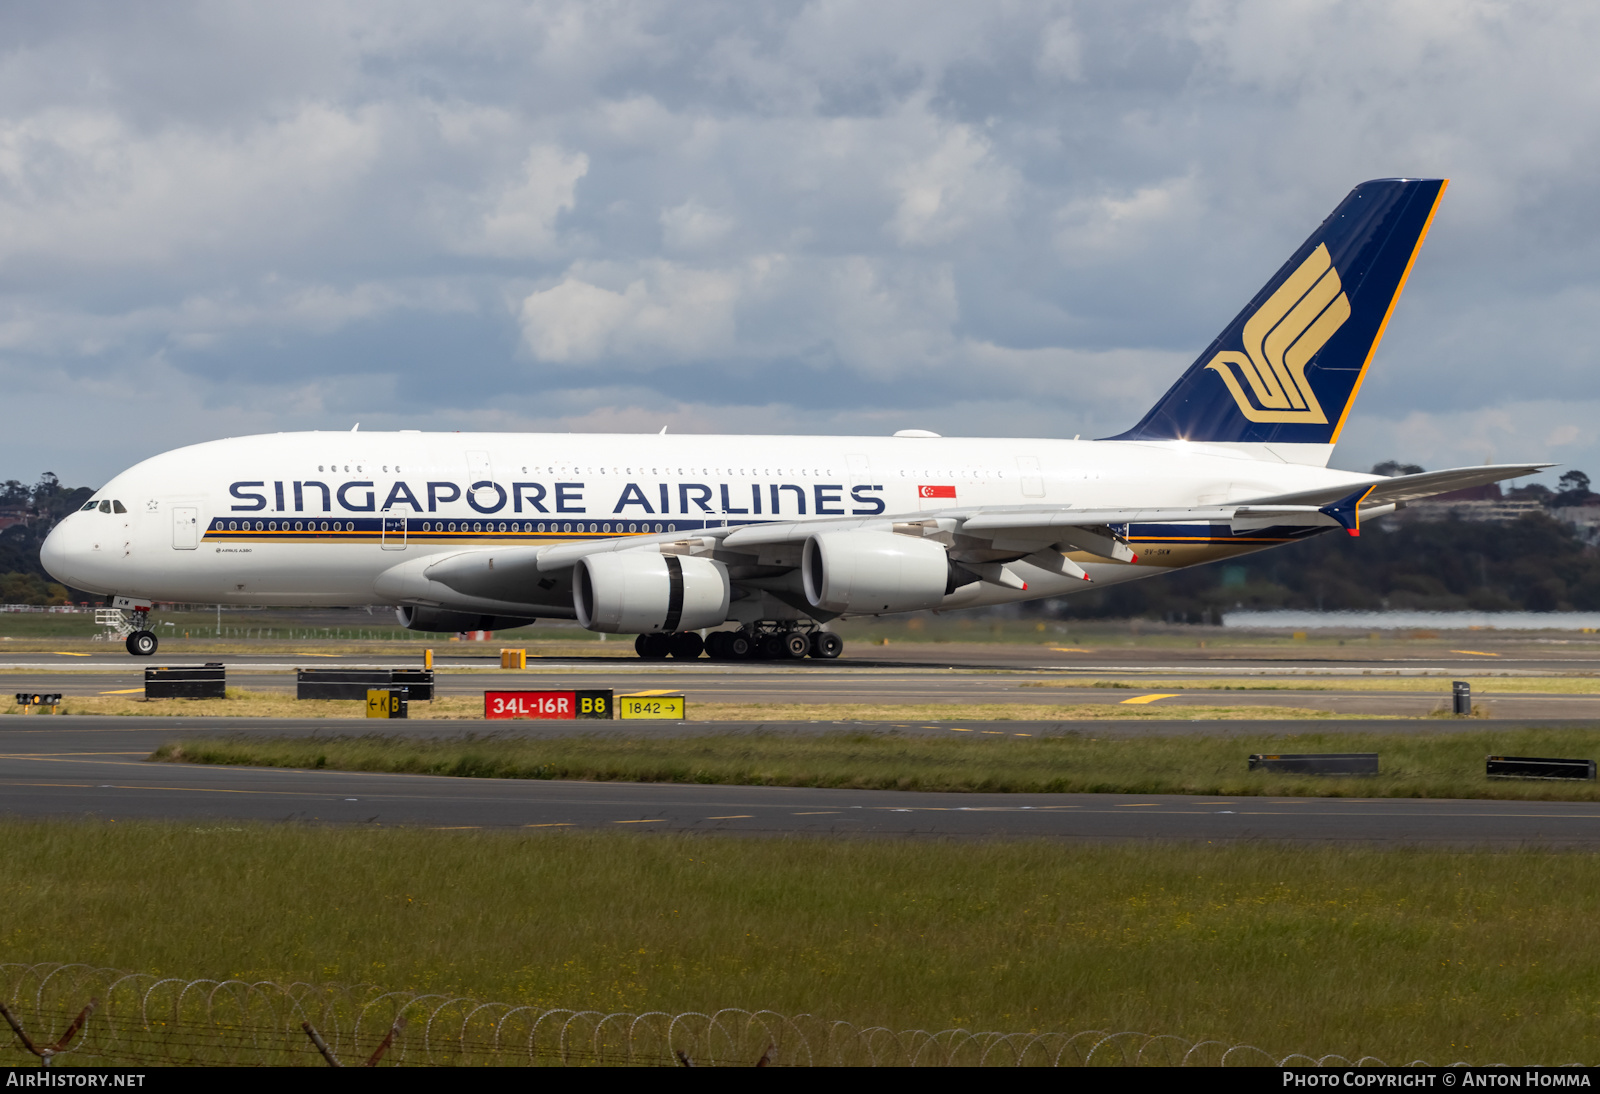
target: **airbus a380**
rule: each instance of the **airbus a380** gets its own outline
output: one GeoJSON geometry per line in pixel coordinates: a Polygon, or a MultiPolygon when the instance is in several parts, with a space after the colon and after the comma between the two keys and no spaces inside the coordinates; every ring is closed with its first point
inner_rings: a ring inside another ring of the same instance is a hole
{"type": "Polygon", "coordinates": [[[1359,533],[1360,524],[1422,497],[1527,474],[1549,464],[1483,466],[1382,479],[1326,466],[1446,187],[1445,179],[1384,179],[1357,185],[1139,423],[1119,436],[1093,441],[944,438],[918,430],[887,437],[721,436],[312,432],[227,439],[176,449],[123,471],[48,536],[40,557],[54,578],[136,613],[128,651],[148,656],[158,644],[146,621],[154,601],[266,605],[394,605],[404,626],[429,632],[511,628],[541,618],[575,619],[589,630],[634,635],[642,657],[838,657],[843,642],[823,625],[839,616],[981,606],[1052,597],[1239,555],[1329,532],[1359,533]]]}

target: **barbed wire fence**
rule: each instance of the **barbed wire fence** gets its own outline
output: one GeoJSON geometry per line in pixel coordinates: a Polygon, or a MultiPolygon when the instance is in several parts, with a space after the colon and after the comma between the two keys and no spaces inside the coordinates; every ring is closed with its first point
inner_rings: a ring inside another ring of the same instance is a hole
{"type": "Polygon", "coordinates": [[[1252,1045],[1111,1030],[1048,1033],[894,1030],[799,1014],[728,1008],[711,1013],[625,1012],[522,1006],[450,995],[304,983],[180,978],[70,964],[0,964],[0,1008],[15,1032],[0,1062],[135,1066],[207,1065],[428,1066],[1387,1066],[1380,1059],[1294,1054],[1281,1058],[1252,1045]]]}

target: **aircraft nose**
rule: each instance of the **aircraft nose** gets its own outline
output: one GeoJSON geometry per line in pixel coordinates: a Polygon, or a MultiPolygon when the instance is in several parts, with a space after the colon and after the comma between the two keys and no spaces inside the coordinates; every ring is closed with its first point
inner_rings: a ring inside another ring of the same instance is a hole
{"type": "Polygon", "coordinates": [[[47,536],[40,549],[40,561],[44,568],[54,579],[63,584],[79,586],[72,571],[69,543],[72,536],[66,525],[71,521],[70,515],[67,520],[56,525],[47,536]]]}

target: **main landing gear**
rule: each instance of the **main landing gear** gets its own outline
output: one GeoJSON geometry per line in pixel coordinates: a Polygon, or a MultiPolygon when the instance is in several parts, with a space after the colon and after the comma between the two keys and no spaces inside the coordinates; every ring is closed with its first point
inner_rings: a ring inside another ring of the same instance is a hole
{"type": "Polygon", "coordinates": [[[639,635],[634,646],[641,659],[662,660],[670,656],[675,659],[696,660],[703,652],[713,660],[798,660],[807,657],[829,660],[839,658],[845,644],[839,636],[814,625],[808,627],[792,622],[781,623],[762,621],[737,630],[712,632],[703,641],[697,632],[639,635]]]}

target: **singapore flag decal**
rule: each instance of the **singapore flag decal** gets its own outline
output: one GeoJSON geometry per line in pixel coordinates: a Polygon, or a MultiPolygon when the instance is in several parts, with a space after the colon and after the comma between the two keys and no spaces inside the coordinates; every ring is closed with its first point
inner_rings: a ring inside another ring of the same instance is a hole
{"type": "Polygon", "coordinates": [[[920,485],[919,490],[919,498],[947,498],[952,500],[956,498],[956,489],[954,485],[920,485]]]}

